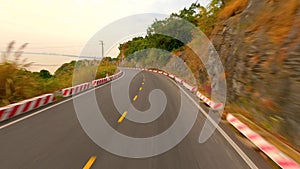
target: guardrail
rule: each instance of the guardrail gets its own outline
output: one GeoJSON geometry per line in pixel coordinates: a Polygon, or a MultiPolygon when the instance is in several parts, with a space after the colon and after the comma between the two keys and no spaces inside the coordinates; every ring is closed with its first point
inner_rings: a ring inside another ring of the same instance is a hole
{"type": "Polygon", "coordinates": [[[215,110],[219,110],[223,108],[223,103],[218,103],[213,101],[209,99],[200,92],[196,86],[189,85],[189,84],[184,81],[184,80],[179,78],[174,75],[164,71],[159,70],[155,70],[142,68],[137,68],[135,69],[142,70],[157,73],[164,75],[170,78],[183,85],[184,87],[192,92],[195,92],[196,96],[204,102],[213,109],[215,110]]]}
{"type": "Polygon", "coordinates": [[[228,122],[247,138],[257,147],[265,154],[271,159],[279,166],[282,168],[287,169],[300,169],[300,167],[298,163],[293,160],[283,153],[270,143],[267,141],[261,136],[252,130],[246,125],[238,120],[236,117],[229,113],[228,113],[226,118],[228,122]]]}
{"type": "MultiPolygon", "coordinates": [[[[44,94],[33,98],[27,99],[23,101],[15,103],[2,107],[0,107],[0,122],[17,116],[21,114],[26,113],[30,111],[46,105],[51,103],[57,100],[56,96],[58,96],[56,94],[52,93],[47,93],[49,94],[44,94]]],[[[88,82],[74,86],[62,89],[58,92],[59,96],[66,97],[72,96],[82,92],[98,86],[113,80],[121,76],[124,73],[121,71],[111,76],[104,78],[91,81],[93,82],[88,82]]]]}
{"type": "MultiPolygon", "coordinates": [[[[232,125],[241,133],[247,138],[257,147],[272,160],[280,167],[286,169],[300,169],[300,168],[299,164],[289,157],[283,153],[270,143],[265,140],[265,139],[255,132],[251,130],[248,126],[241,122],[235,117],[232,114],[228,113],[226,117],[227,121],[232,125]]],[[[208,105],[213,109],[217,110],[223,108],[224,105],[221,103],[217,103],[212,101],[202,94],[201,92],[197,91],[197,88],[192,86],[188,84],[183,80],[179,78],[172,74],[170,74],[166,72],[156,70],[146,69],[141,69],[137,68],[138,70],[142,70],[161,74],[165,75],[173,79],[177,82],[182,84],[184,87],[193,92],[195,92],[196,90],[196,96],[208,105]]]]}
{"type": "Polygon", "coordinates": [[[74,86],[62,89],[60,92],[61,93],[63,97],[67,97],[75,95],[82,92],[106,83],[115,79],[121,76],[124,73],[121,71],[115,74],[104,78],[93,80],[92,82],[88,82],[84,83],[74,86]]]}
{"type": "Polygon", "coordinates": [[[55,101],[55,99],[54,94],[46,94],[39,96],[29,99],[16,103],[11,104],[0,108],[0,122],[11,118],[38,108],[42,106],[46,105],[55,101]]]}
{"type": "Polygon", "coordinates": [[[82,92],[91,88],[92,87],[92,83],[90,82],[86,82],[88,83],[85,83],[74,86],[67,88],[62,89],[61,92],[63,97],[68,97],[82,92]]]}

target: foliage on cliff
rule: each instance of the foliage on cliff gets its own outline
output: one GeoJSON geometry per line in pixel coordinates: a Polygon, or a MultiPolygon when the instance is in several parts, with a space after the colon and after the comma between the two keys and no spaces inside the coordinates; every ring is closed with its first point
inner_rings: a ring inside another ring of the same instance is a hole
{"type": "Polygon", "coordinates": [[[273,134],[287,142],[291,143],[294,147],[300,149],[300,136],[299,129],[300,120],[298,111],[300,107],[299,102],[299,98],[300,82],[299,66],[300,46],[300,0],[294,0],[280,1],[272,0],[248,0],[232,0],[221,10],[219,20],[210,37],[221,58],[226,71],[228,111],[242,114],[273,134]]]}
{"type": "MultiPolygon", "coordinates": [[[[133,53],[148,47],[156,47],[161,49],[165,49],[184,60],[186,64],[190,67],[199,84],[200,90],[204,90],[205,86],[209,85],[209,80],[201,62],[189,48],[180,44],[173,46],[169,44],[170,42],[166,37],[158,36],[154,37],[156,30],[153,28],[168,29],[168,22],[173,18],[179,17],[187,20],[192,23],[205,33],[212,41],[220,57],[226,72],[227,90],[227,106],[226,111],[234,112],[242,114],[279,137],[292,144],[299,149],[300,145],[299,120],[299,102],[300,78],[299,74],[300,38],[300,0],[294,0],[280,1],[274,0],[213,0],[211,4],[206,8],[196,3],[192,4],[190,8],[185,8],[178,13],[174,13],[168,18],[162,21],[155,21],[148,30],[149,32],[145,38],[139,37],[120,46],[120,57],[128,57],[133,60],[138,60],[140,56],[133,53]]],[[[188,36],[190,45],[200,43],[194,41],[188,36]]],[[[156,56],[147,55],[157,60],[166,55],[156,56]]]]}
{"type": "Polygon", "coordinates": [[[184,43],[190,42],[193,38],[193,31],[189,25],[185,24],[185,22],[178,22],[179,18],[183,19],[188,22],[189,22],[197,27],[207,35],[211,32],[215,25],[219,10],[223,3],[221,0],[213,0],[207,8],[203,7],[197,2],[192,4],[189,8],[185,8],[177,13],[173,13],[167,18],[163,20],[155,20],[153,24],[147,29],[147,33],[146,37],[137,37],[127,42],[120,45],[118,49],[122,52],[118,57],[124,57],[128,59],[128,60],[133,59],[138,60],[140,56],[135,54],[135,52],[151,48],[157,48],[171,52],[176,50],[184,46],[184,43]],[[162,33],[172,32],[173,37],[176,37],[176,39],[162,34],[162,33]],[[181,41],[177,40],[180,39],[181,41]]]}

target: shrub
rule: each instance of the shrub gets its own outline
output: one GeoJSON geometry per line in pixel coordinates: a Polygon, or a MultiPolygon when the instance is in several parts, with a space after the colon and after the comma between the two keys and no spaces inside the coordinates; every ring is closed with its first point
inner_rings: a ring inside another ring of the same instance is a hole
{"type": "Polygon", "coordinates": [[[222,19],[227,19],[232,16],[236,14],[236,12],[241,11],[247,6],[248,2],[248,0],[233,0],[229,2],[220,12],[218,18],[224,20],[222,19]]]}

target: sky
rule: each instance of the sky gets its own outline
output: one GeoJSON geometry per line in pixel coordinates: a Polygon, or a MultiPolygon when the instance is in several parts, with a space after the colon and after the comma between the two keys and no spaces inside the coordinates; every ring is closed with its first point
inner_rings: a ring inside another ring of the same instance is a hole
{"type": "MultiPolygon", "coordinates": [[[[157,13],[169,15],[174,12],[177,12],[185,7],[189,7],[195,0],[109,0],[21,0],[0,0],[0,51],[6,50],[7,44],[13,40],[16,42],[15,49],[25,43],[29,43],[24,52],[37,52],[60,53],[76,55],[80,55],[82,50],[86,44],[98,31],[119,19],[136,14],[149,13],[157,13]]],[[[28,58],[28,62],[34,62],[34,65],[28,69],[32,71],[38,71],[42,69],[46,69],[53,73],[61,64],[76,59],[74,58],[59,56],[35,55],[26,54],[22,56],[28,58]]],[[[209,0],[199,0],[200,4],[204,6],[208,4],[209,0]]],[[[99,41],[93,44],[89,42],[89,45],[99,46],[99,41]]],[[[112,47],[105,45],[105,51],[112,47]]]]}

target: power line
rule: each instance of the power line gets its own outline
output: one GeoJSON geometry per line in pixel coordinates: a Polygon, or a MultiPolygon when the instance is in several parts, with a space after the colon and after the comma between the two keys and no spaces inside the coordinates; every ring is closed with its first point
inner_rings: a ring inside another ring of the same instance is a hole
{"type": "MultiPolygon", "coordinates": [[[[81,58],[90,59],[94,59],[94,57],[90,56],[81,56],[69,54],[55,53],[38,52],[21,52],[24,54],[37,55],[41,55],[56,56],[62,56],[76,58],[81,58]]],[[[0,51],[0,53],[6,53],[6,51],[0,51]]],[[[19,53],[16,51],[12,51],[12,53],[19,53]]]]}
{"type": "Polygon", "coordinates": [[[47,66],[52,67],[61,66],[61,64],[32,64],[29,66],[47,66]]]}
{"type": "Polygon", "coordinates": [[[96,46],[99,44],[85,44],[87,45],[82,46],[84,45],[77,45],[63,46],[51,46],[37,47],[28,47],[31,49],[51,49],[66,48],[73,48],[77,47],[92,46],[96,46]]]}

